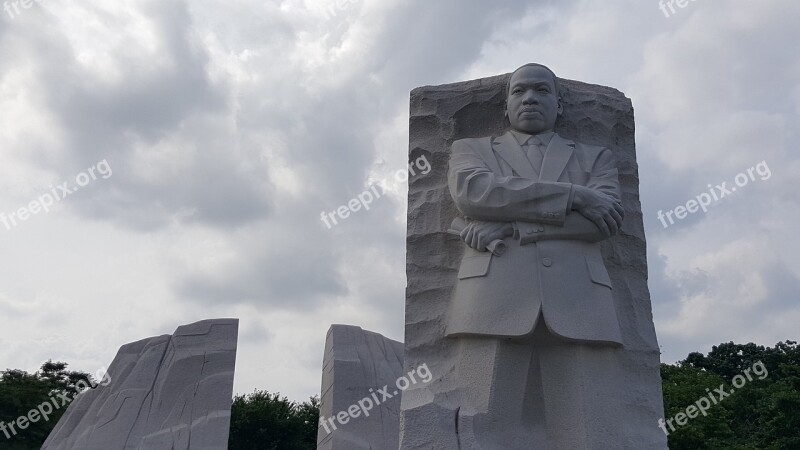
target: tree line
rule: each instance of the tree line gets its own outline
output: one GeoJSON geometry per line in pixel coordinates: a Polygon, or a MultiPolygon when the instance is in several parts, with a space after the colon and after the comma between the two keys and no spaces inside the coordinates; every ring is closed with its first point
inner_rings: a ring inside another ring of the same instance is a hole
{"type": "MultiPolygon", "coordinates": [[[[660,425],[668,435],[670,450],[800,450],[800,347],[795,341],[784,341],[770,347],[748,344],[724,343],[713,347],[707,355],[695,351],[677,364],[661,364],[665,414],[665,420],[660,425]]],[[[229,448],[236,450],[314,450],[316,445],[319,399],[315,396],[304,402],[295,402],[277,393],[259,390],[247,395],[236,395],[232,400],[229,448]]],[[[68,370],[68,363],[47,361],[33,374],[17,369],[8,369],[0,373],[0,424],[10,424],[60,394],[74,398],[82,384],[96,385],[97,381],[89,373],[68,370]]],[[[0,449],[17,450],[38,449],[63,414],[63,409],[53,411],[48,420],[27,423],[25,429],[13,435],[0,425],[0,449]]]]}

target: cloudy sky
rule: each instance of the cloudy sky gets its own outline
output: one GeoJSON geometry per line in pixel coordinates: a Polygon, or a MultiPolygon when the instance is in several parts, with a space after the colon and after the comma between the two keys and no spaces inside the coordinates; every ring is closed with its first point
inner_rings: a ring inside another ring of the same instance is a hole
{"type": "Polygon", "coordinates": [[[792,183],[800,179],[800,63],[795,45],[800,41],[800,3],[793,0],[716,2],[700,0],[662,11],[657,0],[493,0],[76,1],[44,0],[0,12],[0,213],[0,368],[35,370],[50,357],[91,373],[110,362],[121,344],[172,331],[179,325],[206,318],[241,318],[235,391],[245,393],[262,387],[300,401],[319,391],[323,341],[330,323],[352,323],[402,341],[405,277],[405,183],[393,176],[407,161],[408,103],[410,89],[505,73],[530,60],[549,64],[561,77],[617,87],[632,99],[636,112],[638,152],[655,322],[665,361],[672,362],[721,342],[772,344],[799,337],[800,252],[798,195],[792,183]],[[319,213],[334,210],[373,183],[384,178],[387,195],[328,230],[319,213]],[[664,226],[658,216],[725,182],[729,190],[743,172],[742,187],[698,211],[664,226]]]}

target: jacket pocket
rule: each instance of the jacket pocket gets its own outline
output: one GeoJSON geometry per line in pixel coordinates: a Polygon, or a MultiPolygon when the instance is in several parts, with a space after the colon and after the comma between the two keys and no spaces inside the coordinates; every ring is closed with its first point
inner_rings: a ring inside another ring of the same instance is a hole
{"type": "Polygon", "coordinates": [[[490,262],[491,262],[492,254],[488,252],[486,254],[474,256],[467,256],[463,257],[458,275],[458,279],[463,279],[475,277],[486,276],[488,273],[490,262]]]}
{"type": "Polygon", "coordinates": [[[608,287],[609,289],[613,289],[610,277],[605,266],[603,262],[592,261],[588,257],[586,260],[588,268],[591,281],[594,283],[608,287]]]}

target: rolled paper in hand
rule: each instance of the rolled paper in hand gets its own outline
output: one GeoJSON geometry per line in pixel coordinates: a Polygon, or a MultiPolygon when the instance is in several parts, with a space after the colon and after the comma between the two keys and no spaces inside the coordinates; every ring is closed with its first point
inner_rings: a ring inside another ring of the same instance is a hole
{"type": "Polygon", "coordinates": [[[492,241],[488,246],[487,244],[487,250],[491,252],[494,256],[501,256],[507,250],[507,246],[505,242],[501,239],[497,239],[492,241]]]}
{"type": "MultiPolygon", "coordinates": [[[[501,239],[496,239],[489,243],[485,248],[495,256],[501,256],[507,249],[506,243],[501,239]]],[[[456,216],[452,222],[448,231],[448,233],[454,234],[460,236],[462,232],[467,226],[466,222],[463,218],[456,216]]]]}

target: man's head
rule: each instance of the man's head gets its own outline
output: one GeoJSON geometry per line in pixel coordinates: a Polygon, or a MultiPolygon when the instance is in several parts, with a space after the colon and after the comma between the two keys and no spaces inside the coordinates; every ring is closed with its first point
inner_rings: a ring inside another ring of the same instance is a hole
{"type": "Polygon", "coordinates": [[[545,66],[540,64],[531,63],[522,66],[513,72],[507,84],[506,115],[513,129],[530,134],[536,134],[553,129],[558,115],[563,111],[557,78],[553,72],[545,66]]]}

